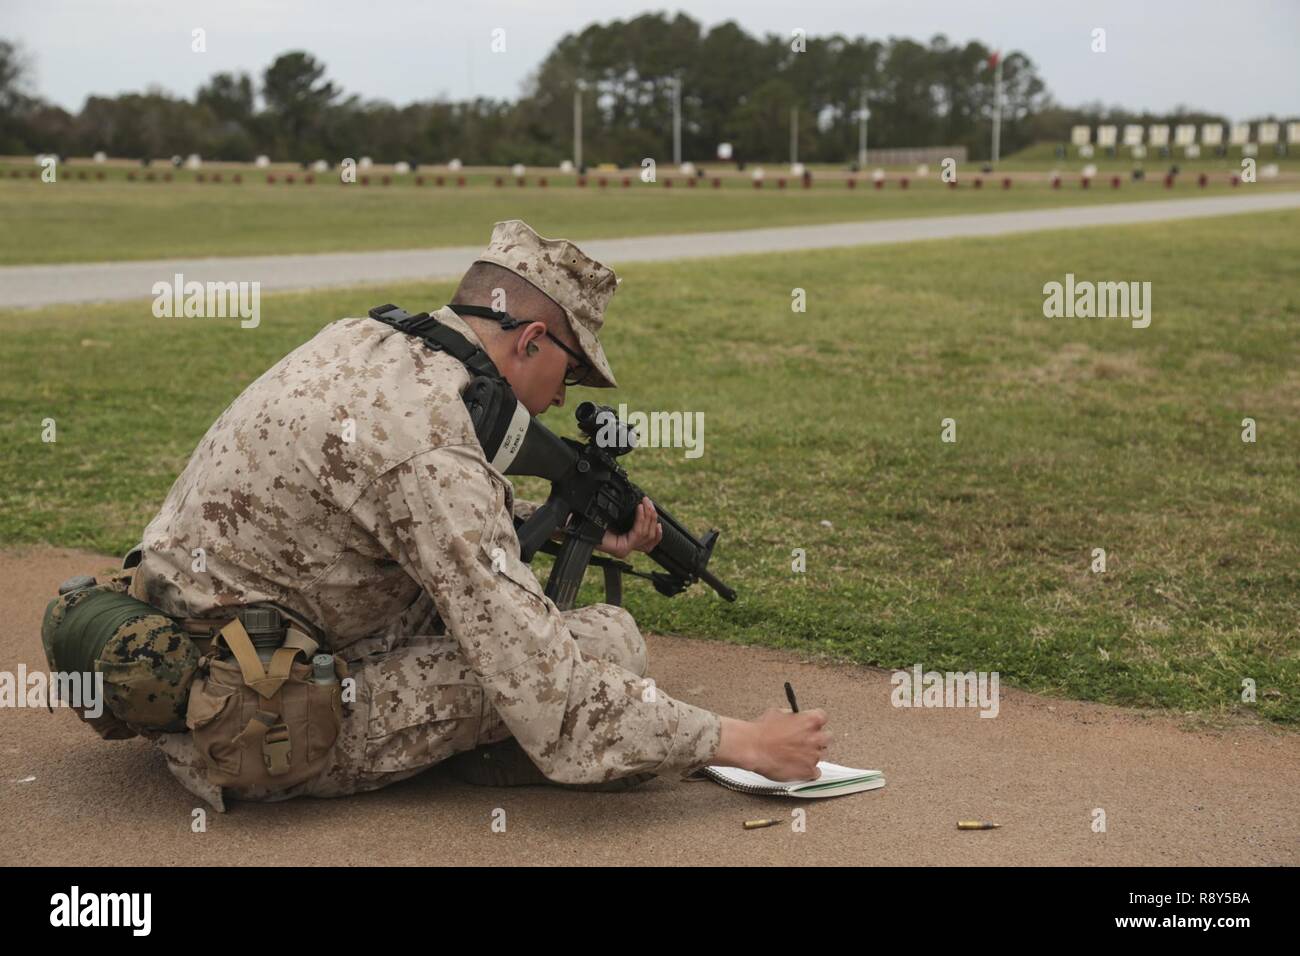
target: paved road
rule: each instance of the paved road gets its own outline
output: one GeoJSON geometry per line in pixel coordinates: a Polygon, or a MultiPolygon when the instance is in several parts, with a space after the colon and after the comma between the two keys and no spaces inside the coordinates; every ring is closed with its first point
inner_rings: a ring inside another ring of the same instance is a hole
{"type": "MultiPolygon", "coordinates": [[[[614,266],[632,263],[966,237],[984,237],[1024,232],[1152,222],[1300,208],[1300,192],[1250,194],[984,214],[829,224],[722,232],[680,234],[582,241],[584,251],[614,266]]],[[[31,307],[64,303],[150,298],[153,284],[183,273],[186,281],[259,281],[263,291],[294,290],[459,277],[482,246],[404,250],[0,267],[0,307],[31,307]]]]}
{"type": "MultiPolygon", "coordinates": [[[[649,675],[669,694],[724,714],[753,718],[769,706],[783,706],[782,682],[791,680],[802,704],[826,709],[835,738],[829,759],[845,765],[883,769],[888,785],[880,790],[828,800],[786,801],[746,796],[709,784],[662,777],[628,793],[586,794],[546,787],[494,789],[466,786],[436,768],[390,788],[349,798],[268,804],[232,803],[226,815],[207,810],[207,833],[192,833],[192,810],[201,804],[170,777],[160,753],[143,740],[103,741],[67,711],[0,707],[0,865],[193,865],[605,864],[678,866],[700,864],[1297,866],[1300,862],[1300,734],[1268,725],[1195,733],[1166,715],[1040,697],[1002,686],[997,719],[982,719],[976,709],[893,708],[889,672],[871,668],[810,662],[799,653],[651,635],[649,675]],[[789,816],[796,803],[807,812],[804,833],[786,825],[744,832],[744,819],[789,816]],[[957,819],[994,819],[1005,828],[990,832],[957,832],[957,819]],[[491,830],[496,809],[505,810],[506,832],[491,830]],[[1092,829],[1097,808],[1106,811],[1106,832],[1092,829]]],[[[63,579],[117,565],[113,559],[58,549],[0,552],[0,671],[46,668],[38,631],[43,606],[63,579]]]]}

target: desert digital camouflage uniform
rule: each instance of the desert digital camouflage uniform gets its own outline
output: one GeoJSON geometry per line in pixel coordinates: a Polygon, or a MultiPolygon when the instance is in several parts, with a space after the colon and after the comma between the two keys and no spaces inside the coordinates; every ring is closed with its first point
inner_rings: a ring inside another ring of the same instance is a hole
{"type": "MultiPolygon", "coordinates": [[[[672,698],[645,680],[645,643],[628,612],[606,604],[560,613],[521,559],[512,519],[513,487],[485,458],[460,395],[471,376],[456,359],[368,317],[334,322],[274,366],[245,390],[208,430],[147,531],[133,594],[178,618],[220,618],[233,606],[272,601],[316,624],[328,648],[347,658],[356,686],[330,766],[316,779],[280,792],[226,790],[236,798],[272,800],[302,795],[333,796],[369,790],[405,779],[461,751],[513,735],[549,780],[591,784],[646,771],[688,773],[709,761],[721,741],[720,717],[672,698]],[[197,548],[204,549],[206,572],[191,571],[197,548]]],[[[541,240],[521,223],[499,223],[488,253],[507,258],[514,246],[525,271],[555,273],[555,241],[541,240]]],[[[222,791],[208,782],[188,732],[156,737],[174,774],[195,794],[224,810],[222,791]]],[[[578,278],[614,286],[566,243],[557,258],[586,273],[578,278]]],[[[448,308],[433,313],[440,321],[481,346],[473,330],[448,308]]],[[[574,294],[551,293],[574,321],[574,294]]],[[[614,381],[601,352],[600,375],[614,381]]]]}

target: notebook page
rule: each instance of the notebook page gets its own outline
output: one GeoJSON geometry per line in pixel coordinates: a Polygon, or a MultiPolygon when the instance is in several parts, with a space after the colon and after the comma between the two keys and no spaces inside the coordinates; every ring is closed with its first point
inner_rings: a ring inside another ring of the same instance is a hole
{"type": "Polygon", "coordinates": [[[793,781],[775,781],[756,773],[738,768],[722,767],[710,767],[709,769],[732,782],[741,785],[761,787],[776,787],[789,790],[808,785],[818,786],[851,780],[866,776],[879,774],[879,771],[849,768],[821,760],[817,765],[821,772],[821,777],[815,780],[793,781]]]}

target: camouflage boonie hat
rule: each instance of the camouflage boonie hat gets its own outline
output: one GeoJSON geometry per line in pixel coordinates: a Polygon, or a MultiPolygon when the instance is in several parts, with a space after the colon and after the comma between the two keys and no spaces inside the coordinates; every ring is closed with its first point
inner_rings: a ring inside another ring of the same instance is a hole
{"type": "Polygon", "coordinates": [[[515,273],[543,292],[562,308],[583,352],[593,369],[583,385],[593,387],[618,387],[598,338],[598,333],[604,322],[604,311],[620,280],[611,269],[589,257],[568,240],[542,238],[522,220],[496,222],[489,245],[476,261],[496,264],[515,273]]]}

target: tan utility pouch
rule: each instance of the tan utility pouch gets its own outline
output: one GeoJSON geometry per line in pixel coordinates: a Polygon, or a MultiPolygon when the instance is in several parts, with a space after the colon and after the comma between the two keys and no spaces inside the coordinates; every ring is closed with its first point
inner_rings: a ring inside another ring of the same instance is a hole
{"type": "Polygon", "coordinates": [[[297,661],[300,652],[309,662],[318,644],[299,629],[291,627],[283,644],[265,667],[242,623],[236,618],[221,630],[191,687],[186,718],[196,748],[206,766],[208,779],[217,786],[286,788],[315,777],[325,770],[342,725],[341,687],[348,670],[342,658],[334,656],[335,683],[313,682],[311,665],[297,661]],[[223,644],[234,655],[234,661],[217,659],[223,644]]]}

